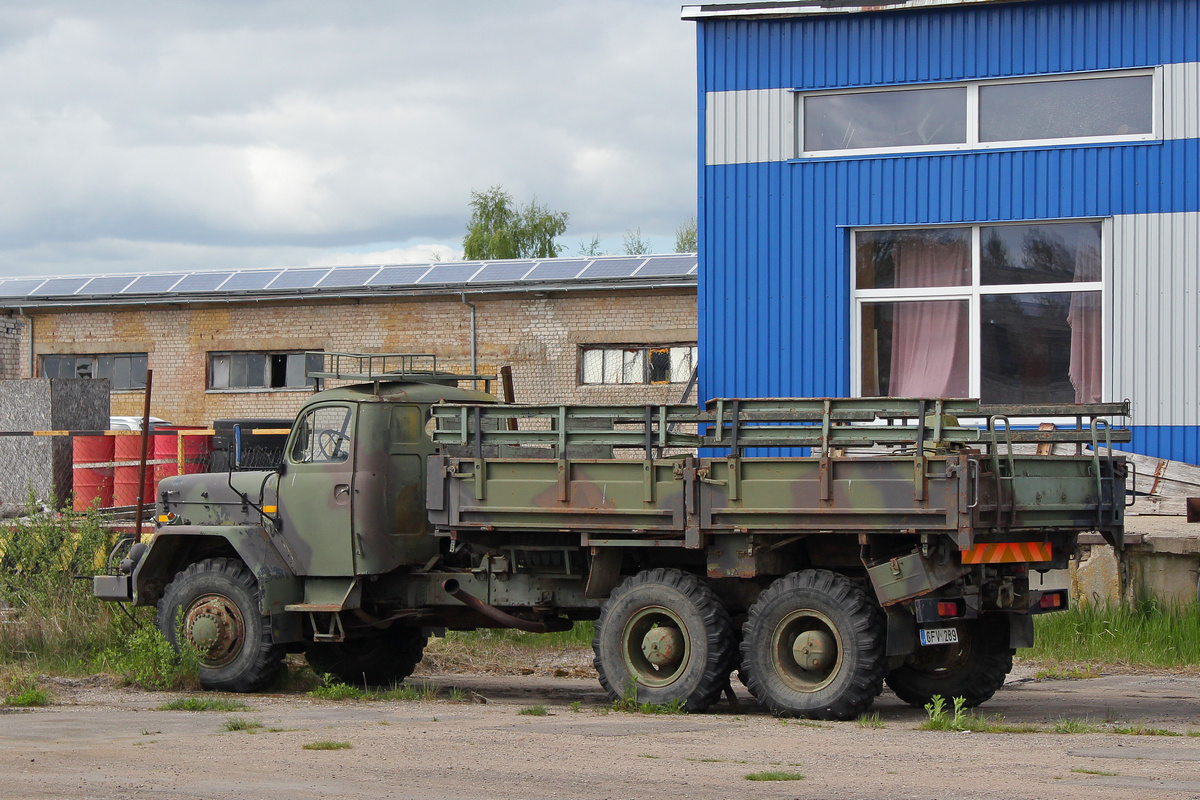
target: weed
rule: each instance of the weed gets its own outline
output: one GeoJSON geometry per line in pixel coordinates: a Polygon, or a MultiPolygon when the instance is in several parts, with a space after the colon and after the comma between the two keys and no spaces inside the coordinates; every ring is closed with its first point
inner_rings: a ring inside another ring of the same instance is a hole
{"type": "Polygon", "coordinates": [[[796,726],[812,728],[823,729],[831,727],[811,720],[802,719],[788,720],[781,719],[780,721],[785,724],[796,725],[796,726]]]}
{"type": "Polygon", "coordinates": [[[467,696],[466,691],[458,687],[452,687],[449,692],[447,698],[450,702],[457,703],[462,703],[467,701],[467,696]]]}
{"type": "Polygon", "coordinates": [[[1001,717],[989,718],[967,710],[965,706],[965,698],[959,697],[953,698],[953,715],[947,711],[944,699],[939,695],[934,695],[931,702],[924,706],[929,719],[918,727],[922,730],[955,731],[968,731],[994,733],[1030,733],[1042,731],[1039,726],[1031,724],[1006,724],[1001,717]]]}
{"type": "Polygon", "coordinates": [[[646,753],[638,754],[642,758],[653,759],[657,759],[661,758],[660,756],[646,753]]]}
{"type": "Polygon", "coordinates": [[[1119,773],[1110,772],[1099,770],[1083,768],[1072,768],[1070,772],[1075,773],[1102,776],[1115,776],[1119,773]]]}
{"type": "Polygon", "coordinates": [[[1185,734],[1189,737],[1200,737],[1200,730],[1190,730],[1185,734]]]}
{"type": "Polygon", "coordinates": [[[570,711],[574,713],[580,713],[582,709],[582,702],[577,700],[571,702],[569,706],[570,711]]]}
{"type": "Polygon", "coordinates": [[[863,714],[858,717],[856,721],[859,727],[873,729],[881,729],[885,727],[885,723],[882,721],[878,712],[872,712],[868,714],[863,714]]]}
{"type": "Polygon", "coordinates": [[[1165,729],[1148,727],[1140,723],[1130,725],[1116,726],[1111,729],[1112,733],[1127,735],[1134,735],[1155,736],[1176,737],[1183,736],[1183,734],[1165,729]]]}
{"type": "Polygon", "coordinates": [[[690,758],[685,760],[696,763],[724,763],[722,759],[712,758],[700,758],[696,759],[690,758]]]}
{"type": "Polygon", "coordinates": [[[1060,734],[1073,734],[1092,733],[1101,730],[1101,726],[1086,719],[1067,719],[1063,718],[1053,722],[1050,729],[1055,733],[1060,734]]]}
{"type": "Polygon", "coordinates": [[[309,750],[338,750],[351,749],[353,745],[349,742],[326,740],[321,740],[302,745],[302,749],[309,750]]]}
{"type": "Polygon", "coordinates": [[[329,700],[361,700],[365,698],[367,693],[362,689],[345,684],[330,674],[325,674],[322,678],[322,685],[314,688],[307,693],[311,696],[329,700]]]}
{"type": "MultiPolygon", "coordinates": [[[[101,658],[128,683],[146,689],[157,690],[199,686],[198,677],[200,665],[199,655],[194,648],[185,644],[177,651],[154,624],[146,624],[133,631],[124,644],[108,649],[101,658]]],[[[185,637],[177,634],[176,640],[186,643],[185,637]]]]}
{"type": "Polygon", "coordinates": [[[803,780],[805,776],[803,774],[793,771],[774,770],[770,771],[765,771],[744,775],[745,779],[753,781],[790,781],[803,780]]]}
{"type": "Polygon", "coordinates": [[[1060,665],[1052,665],[1035,672],[1035,680],[1078,680],[1096,678],[1101,674],[1089,665],[1078,665],[1070,667],[1064,667],[1060,665]]]}
{"type": "Polygon", "coordinates": [[[239,717],[228,717],[224,724],[224,730],[228,732],[241,732],[254,733],[263,727],[261,721],[239,717]]]}
{"type": "Polygon", "coordinates": [[[686,714],[686,703],[682,698],[677,698],[665,704],[660,704],[649,702],[639,702],[637,698],[637,688],[636,683],[631,683],[626,688],[621,698],[612,701],[609,708],[614,711],[649,714],[686,714]]]}
{"type": "MultiPolygon", "coordinates": [[[[435,683],[429,682],[417,683],[413,682],[395,685],[385,690],[366,693],[367,699],[389,701],[432,701],[438,699],[440,688],[435,683]]],[[[460,700],[466,695],[461,690],[458,690],[460,700]]]]}
{"type": "Polygon", "coordinates": [[[520,715],[535,716],[547,716],[549,712],[544,705],[540,704],[523,708],[519,712],[520,715]]]}
{"type": "Polygon", "coordinates": [[[157,707],[158,711],[179,711],[200,712],[209,711],[228,712],[252,710],[250,706],[240,701],[223,698],[211,698],[185,697],[172,700],[157,707]]]}

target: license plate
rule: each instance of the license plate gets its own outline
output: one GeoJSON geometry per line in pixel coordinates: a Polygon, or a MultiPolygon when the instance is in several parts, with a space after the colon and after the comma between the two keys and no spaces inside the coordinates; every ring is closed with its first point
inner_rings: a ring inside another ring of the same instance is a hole
{"type": "Polygon", "coordinates": [[[923,646],[957,643],[959,640],[957,628],[953,627],[946,628],[926,629],[920,629],[920,641],[923,646]]]}

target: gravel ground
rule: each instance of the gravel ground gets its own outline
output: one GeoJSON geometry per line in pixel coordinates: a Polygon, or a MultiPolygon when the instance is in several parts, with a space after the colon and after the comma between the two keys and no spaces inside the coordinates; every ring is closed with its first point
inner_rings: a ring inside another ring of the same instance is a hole
{"type": "Polygon", "coordinates": [[[1123,674],[1076,681],[1039,681],[1019,671],[983,710],[1008,722],[1045,724],[1066,718],[1138,724],[1183,735],[949,733],[916,730],[926,716],[885,692],[875,706],[882,728],[844,723],[781,721],[762,712],[743,690],[738,712],[723,702],[708,715],[662,716],[612,712],[596,681],[576,677],[431,675],[423,678],[466,699],[403,702],[327,701],[297,694],[228,696],[252,707],[236,713],[155,711],[178,694],[142,692],[108,685],[101,679],[48,681],[56,704],[33,710],[0,709],[0,796],[7,798],[204,798],[208,800],[339,798],[808,798],[817,799],[1049,798],[1103,800],[1200,798],[1200,737],[1186,734],[1200,731],[1200,677],[1163,674],[1123,674]],[[748,781],[746,775],[778,770],[804,777],[788,781],[748,781]],[[231,716],[261,724],[253,733],[226,731],[231,716]],[[349,743],[350,748],[324,751],[303,748],[318,741],[349,743]],[[545,706],[545,717],[520,713],[535,705],[545,706]]]}

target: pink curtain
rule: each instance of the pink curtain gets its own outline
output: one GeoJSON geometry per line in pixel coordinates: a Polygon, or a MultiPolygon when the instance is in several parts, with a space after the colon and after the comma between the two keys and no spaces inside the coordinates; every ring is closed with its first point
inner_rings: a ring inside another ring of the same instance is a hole
{"type": "MultiPolygon", "coordinates": [[[[889,393],[898,397],[965,397],[969,391],[968,368],[969,317],[968,302],[961,300],[916,301],[894,303],[889,393]]],[[[969,251],[961,241],[940,242],[939,240],[907,238],[895,248],[896,287],[923,287],[956,284],[966,268],[969,251]]]]}
{"type": "Polygon", "coordinates": [[[1067,319],[1071,332],[1071,349],[1069,371],[1069,379],[1075,391],[1075,403],[1093,403],[1101,401],[1102,388],[1101,384],[1102,370],[1100,292],[1073,292],[1067,319]]]}

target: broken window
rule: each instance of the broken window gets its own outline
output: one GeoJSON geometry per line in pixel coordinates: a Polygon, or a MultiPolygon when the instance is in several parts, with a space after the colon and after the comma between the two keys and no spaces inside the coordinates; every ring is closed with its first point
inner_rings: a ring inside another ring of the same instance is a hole
{"type": "Polygon", "coordinates": [[[308,372],[321,370],[323,363],[323,354],[319,352],[229,352],[210,354],[209,389],[300,389],[317,387],[316,379],[308,377],[308,372]]]}
{"type": "Polygon", "coordinates": [[[654,384],[685,383],[689,379],[696,360],[696,345],[627,345],[623,346],[586,346],[581,350],[580,381],[585,385],[622,384],[654,384]]]}
{"type": "Polygon", "coordinates": [[[109,379],[112,390],[136,390],[145,388],[145,379],[147,368],[147,353],[127,353],[122,354],[66,355],[46,355],[42,357],[42,376],[48,378],[88,378],[109,379]]]}

